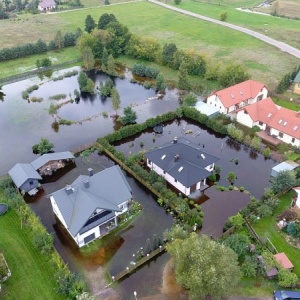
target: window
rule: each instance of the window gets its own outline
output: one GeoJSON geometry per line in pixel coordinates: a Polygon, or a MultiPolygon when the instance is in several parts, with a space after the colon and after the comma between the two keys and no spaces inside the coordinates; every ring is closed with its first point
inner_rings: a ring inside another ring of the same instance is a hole
{"type": "Polygon", "coordinates": [[[279,132],[279,137],[282,138],[283,138],[283,133],[281,132],[279,132]]]}
{"type": "Polygon", "coordinates": [[[30,181],[29,184],[32,185],[33,185],[33,181],[30,181]]]}
{"type": "Polygon", "coordinates": [[[257,97],[257,101],[258,101],[262,100],[263,96],[264,95],[260,95],[257,97]]]}
{"type": "Polygon", "coordinates": [[[295,138],[292,138],[292,143],[296,142],[295,141],[295,138]]]}
{"type": "Polygon", "coordinates": [[[166,171],[163,171],[164,174],[166,174],[166,171]]]}
{"type": "Polygon", "coordinates": [[[263,126],[263,122],[259,121],[259,125],[262,126],[263,126]]]}
{"type": "Polygon", "coordinates": [[[175,178],[174,180],[175,184],[177,181],[175,178]]]}

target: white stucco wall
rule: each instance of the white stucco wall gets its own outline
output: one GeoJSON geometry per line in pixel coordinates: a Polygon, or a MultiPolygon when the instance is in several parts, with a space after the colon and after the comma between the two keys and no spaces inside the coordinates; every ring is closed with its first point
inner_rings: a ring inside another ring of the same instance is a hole
{"type": "Polygon", "coordinates": [[[300,146],[300,140],[295,138],[293,142],[293,137],[284,133],[283,132],[283,136],[281,138],[279,135],[280,132],[277,130],[273,128],[271,128],[270,133],[272,135],[274,135],[279,139],[285,143],[291,144],[298,147],[300,146]]]}
{"type": "Polygon", "coordinates": [[[246,114],[244,110],[242,110],[237,112],[236,117],[237,122],[251,128],[254,126],[254,123],[252,119],[249,115],[250,114],[246,114]]]}
{"type": "Polygon", "coordinates": [[[219,98],[215,95],[212,95],[207,98],[207,104],[208,104],[215,107],[219,110],[220,113],[222,113],[226,114],[227,112],[227,111],[222,103],[219,98]]]}

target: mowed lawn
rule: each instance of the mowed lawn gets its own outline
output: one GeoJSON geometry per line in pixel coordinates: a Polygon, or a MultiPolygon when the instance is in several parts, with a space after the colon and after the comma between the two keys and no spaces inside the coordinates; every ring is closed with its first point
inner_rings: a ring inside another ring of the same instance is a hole
{"type": "Polygon", "coordinates": [[[113,13],[121,23],[125,24],[134,34],[153,36],[160,40],[161,44],[173,42],[180,48],[194,48],[202,52],[221,65],[228,62],[236,62],[244,64],[249,68],[252,78],[264,82],[270,89],[274,89],[281,77],[292,69],[299,63],[299,60],[287,54],[283,53],[275,48],[242,33],[207,22],[179,14],[147,2],[136,2],[127,4],[105,6],[98,8],[78,10],[69,12],[55,14],[29,15],[28,14],[22,15],[16,20],[1,20],[0,33],[0,45],[10,47],[17,44],[23,44],[26,42],[33,42],[40,38],[48,41],[52,39],[57,31],[67,32],[74,31],[79,27],[83,29],[86,16],[89,14],[97,21],[103,13],[113,13]]]}
{"type": "MultiPolygon", "coordinates": [[[[239,5],[234,6],[236,7],[227,6],[222,3],[222,5],[218,5],[205,3],[201,3],[200,1],[185,0],[178,6],[182,9],[217,19],[219,20],[221,12],[227,12],[228,17],[227,22],[251,29],[291,45],[299,49],[300,49],[299,37],[300,35],[300,20],[291,19],[245,12],[236,9],[239,5]]],[[[174,5],[172,1],[168,0],[170,5],[174,5]]],[[[241,5],[239,6],[246,7],[241,5]]],[[[300,14],[299,10],[298,15],[300,14]]]]}
{"type": "Polygon", "coordinates": [[[52,269],[46,258],[36,251],[31,242],[28,232],[26,228],[21,229],[21,222],[17,215],[11,208],[5,215],[0,216],[0,249],[3,253],[10,269],[13,275],[2,285],[2,291],[0,295],[0,299],[33,300],[49,299],[53,300],[66,299],[57,294],[55,290],[55,283],[53,279],[53,274],[56,269],[52,269]]]}
{"type": "Polygon", "coordinates": [[[300,276],[299,249],[294,248],[287,243],[284,236],[276,225],[276,216],[288,208],[291,203],[292,192],[290,192],[280,197],[280,205],[275,211],[273,216],[261,219],[257,223],[253,224],[253,227],[261,239],[265,240],[268,238],[273,244],[276,248],[278,252],[285,252],[285,253],[293,264],[294,266],[294,271],[299,278],[300,276]]]}

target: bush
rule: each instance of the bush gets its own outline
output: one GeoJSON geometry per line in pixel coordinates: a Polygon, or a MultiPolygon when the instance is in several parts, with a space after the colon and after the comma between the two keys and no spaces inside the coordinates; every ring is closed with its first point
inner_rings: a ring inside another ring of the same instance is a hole
{"type": "Polygon", "coordinates": [[[59,100],[64,99],[68,96],[65,94],[59,94],[51,96],[48,98],[51,100],[59,100]]]}
{"type": "Polygon", "coordinates": [[[228,16],[227,13],[228,12],[221,12],[220,15],[220,20],[224,22],[226,21],[228,16]]]}
{"type": "Polygon", "coordinates": [[[27,88],[26,91],[29,95],[31,93],[35,90],[38,90],[39,88],[39,86],[38,85],[34,85],[32,86],[27,88]]]}
{"type": "Polygon", "coordinates": [[[132,73],[138,76],[151,78],[154,79],[156,78],[159,73],[159,70],[155,68],[150,66],[146,66],[145,64],[141,63],[135,63],[132,68],[132,73]]]}
{"type": "Polygon", "coordinates": [[[29,95],[27,91],[22,91],[22,97],[25,101],[26,100],[29,98],[29,95]]]}

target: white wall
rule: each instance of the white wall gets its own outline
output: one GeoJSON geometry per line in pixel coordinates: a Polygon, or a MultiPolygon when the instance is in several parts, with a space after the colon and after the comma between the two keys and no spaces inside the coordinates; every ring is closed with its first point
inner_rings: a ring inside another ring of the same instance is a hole
{"type": "Polygon", "coordinates": [[[246,114],[244,110],[242,110],[237,112],[236,117],[237,122],[251,128],[254,126],[254,123],[252,119],[249,115],[250,114],[246,114]]]}
{"type": "Polygon", "coordinates": [[[298,147],[300,146],[300,140],[295,138],[294,142],[293,140],[292,142],[293,138],[293,137],[284,133],[283,132],[283,137],[280,137],[279,134],[280,132],[277,130],[273,128],[271,128],[270,133],[272,135],[274,135],[279,139],[285,143],[291,144],[298,147]]]}
{"type": "Polygon", "coordinates": [[[219,98],[215,95],[212,95],[207,98],[207,104],[208,104],[215,107],[219,110],[220,113],[224,113],[225,115],[227,113],[227,109],[225,109],[224,105],[222,103],[219,98]]]}

